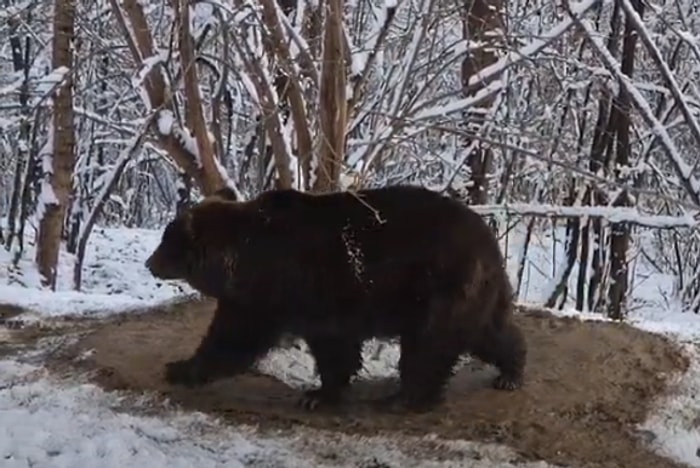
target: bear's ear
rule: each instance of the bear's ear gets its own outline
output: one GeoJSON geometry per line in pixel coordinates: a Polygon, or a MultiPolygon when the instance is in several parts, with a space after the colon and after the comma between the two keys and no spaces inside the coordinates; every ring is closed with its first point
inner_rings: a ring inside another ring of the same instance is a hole
{"type": "Polygon", "coordinates": [[[189,209],[184,210],[181,216],[181,226],[185,235],[191,240],[195,240],[196,236],[195,233],[193,215],[191,208],[187,208],[189,209]]]}
{"type": "Polygon", "coordinates": [[[239,198],[234,190],[228,187],[223,187],[212,194],[212,197],[218,198],[226,201],[230,201],[237,202],[239,198]]]}

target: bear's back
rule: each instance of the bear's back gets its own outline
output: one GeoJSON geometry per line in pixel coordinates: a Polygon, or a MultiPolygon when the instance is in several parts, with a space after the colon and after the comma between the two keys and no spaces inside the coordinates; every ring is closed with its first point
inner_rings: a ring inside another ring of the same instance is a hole
{"type": "Polygon", "coordinates": [[[342,244],[353,242],[363,253],[364,261],[399,262],[427,256],[441,256],[446,261],[469,257],[488,257],[490,261],[500,261],[500,249],[490,229],[481,217],[462,203],[427,189],[411,186],[391,186],[352,192],[336,192],[320,194],[309,194],[290,189],[265,192],[252,202],[259,217],[257,225],[250,227],[258,233],[251,235],[275,250],[308,251],[306,256],[318,257],[342,244]]]}
{"type": "Polygon", "coordinates": [[[367,274],[388,275],[413,269],[423,270],[425,275],[435,273],[437,280],[446,276],[460,282],[477,261],[500,269],[502,261],[500,248],[490,229],[481,217],[462,203],[430,190],[412,186],[391,186],[354,192],[338,192],[323,194],[309,194],[293,191],[276,191],[266,193],[262,211],[269,216],[271,242],[278,254],[323,273],[348,262],[362,262],[362,267],[367,274]]]}

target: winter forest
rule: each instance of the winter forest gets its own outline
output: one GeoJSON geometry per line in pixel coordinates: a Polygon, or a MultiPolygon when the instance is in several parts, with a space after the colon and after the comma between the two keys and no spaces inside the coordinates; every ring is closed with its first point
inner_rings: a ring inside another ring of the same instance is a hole
{"type": "MultiPolygon", "coordinates": [[[[545,234],[562,246],[550,268],[551,284],[541,303],[553,308],[564,304],[622,319],[628,308],[634,268],[640,262],[675,279],[672,293],[691,311],[700,308],[698,237],[693,214],[700,200],[695,151],[700,141],[696,77],[700,55],[695,2],[671,2],[655,7],[636,1],[529,2],[477,1],[464,3],[441,0],[281,2],[145,2],[129,1],[3,1],[0,141],[2,242],[15,260],[29,249],[47,286],[54,286],[58,252],[63,249],[75,256],[71,287],[80,290],[82,264],[94,226],[159,227],[180,207],[227,184],[247,198],[272,187],[322,191],[412,182],[455,195],[491,218],[500,237],[515,229],[526,237],[520,244],[520,280],[531,242],[545,234]]],[[[9,267],[19,283],[23,272],[9,267]]]]}
{"type": "MultiPolygon", "coordinates": [[[[180,287],[155,283],[142,266],[165,226],[181,209],[227,186],[243,201],[274,187],[323,192],[402,184],[421,185],[463,201],[487,219],[502,245],[519,304],[594,323],[629,322],[655,332],[684,334],[681,343],[700,343],[700,158],[700,2],[693,0],[189,0],[0,0],[0,325],[8,323],[16,305],[41,317],[144,308],[187,292],[180,287]]],[[[687,377],[672,403],[628,402],[630,411],[648,411],[619,423],[645,424],[657,446],[650,458],[632,458],[632,448],[613,454],[593,445],[584,456],[588,426],[571,436],[571,450],[537,451],[536,436],[508,426],[504,444],[516,447],[520,458],[555,463],[596,463],[617,455],[620,466],[671,466],[671,459],[698,467],[700,438],[695,415],[671,413],[680,400],[700,411],[700,405],[682,399],[700,389],[700,367],[669,358],[669,365],[687,377]]],[[[585,349],[591,360],[619,354],[618,370],[641,366],[633,339],[601,336],[591,330],[585,349]]],[[[282,354],[260,366],[289,384],[313,377],[313,364],[297,353],[277,372],[282,354]]],[[[591,376],[589,383],[573,385],[586,400],[613,383],[591,376]]],[[[191,466],[220,466],[193,444],[191,466]]],[[[21,375],[14,360],[0,360],[0,375],[21,375]]],[[[276,455],[289,462],[292,451],[304,467],[304,455],[291,445],[276,455]]],[[[503,455],[498,466],[525,466],[526,461],[503,455]]],[[[473,441],[486,430],[474,426],[459,435],[473,441]]],[[[379,346],[372,351],[376,364],[382,360],[392,349],[379,346]]],[[[634,394],[673,398],[657,387],[634,394]]],[[[649,351],[651,360],[661,369],[665,351],[649,351]]],[[[623,414],[622,400],[610,399],[611,412],[623,414]]],[[[0,391],[0,409],[15,404],[0,391]]],[[[174,455],[161,448],[165,467],[174,455]]],[[[217,460],[243,459],[237,451],[217,460]]],[[[132,446],[146,442],[134,431],[132,446]]],[[[571,429],[550,424],[552,434],[571,429]]],[[[566,350],[577,345],[560,336],[566,350]]],[[[549,348],[546,356],[568,352],[549,348]]],[[[256,438],[260,451],[270,448],[256,438]]]]}

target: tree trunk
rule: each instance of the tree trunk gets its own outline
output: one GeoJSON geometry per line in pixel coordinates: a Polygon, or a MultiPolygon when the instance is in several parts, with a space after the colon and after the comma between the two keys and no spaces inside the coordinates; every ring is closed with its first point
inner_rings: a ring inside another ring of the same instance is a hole
{"type": "MultiPolygon", "coordinates": [[[[187,3],[180,0],[171,0],[179,28],[177,33],[180,58],[180,70],[184,79],[184,91],[186,124],[180,121],[171,97],[172,91],[163,78],[164,65],[160,64],[149,66],[143,84],[147,97],[147,107],[159,110],[159,119],[154,120],[152,127],[158,138],[158,142],[180,168],[190,175],[197,186],[204,195],[210,194],[226,185],[225,175],[215,159],[214,146],[209,137],[202,107],[202,100],[199,90],[193,40],[189,31],[190,16],[187,3]],[[188,147],[187,139],[197,148],[188,147]]],[[[147,22],[143,4],[137,0],[109,0],[113,11],[134,59],[139,66],[145,66],[144,60],[154,58],[155,50],[153,38],[147,22]]]]}
{"type": "MultiPolygon", "coordinates": [[[[628,284],[627,250],[630,240],[630,227],[624,223],[615,223],[611,226],[610,249],[611,256],[610,275],[610,284],[608,289],[607,308],[607,313],[610,318],[618,320],[624,318],[628,284]]],[[[615,169],[616,180],[626,185],[626,178],[621,170],[629,166],[630,152],[630,121],[631,105],[629,93],[621,86],[615,107],[618,111],[616,135],[617,139],[615,169]]],[[[621,65],[621,72],[630,77],[633,75],[637,34],[628,17],[625,24],[621,65]]],[[[629,199],[627,190],[622,190],[614,202],[614,206],[629,206],[629,199]]],[[[640,0],[632,0],[635,11],[641,16],[643,12],[643,6],[640,0]]]]}
{"type": "Polygon", "coordinates": [[[338,188],[341,164],[343,163],[346,138],[347,114],[346,82],[347,78],[345,61],[343,29],[343,0],[329,0],[326,9],[320,90],[319,114],[321,123],[319,160],[316,169],[316,177],[313,190],[317,192],[333,191],[338,188]]]}
{"type": "Polygon", "coordinates": [[[72,71],[72,45],[74,34],[74,18],[75,6],[72,0],[55,0],[53,16],[53,52],[52,65],[55,72],[60,71],[64,72],[62,83],[56,88],[53,98],[53,123],[52,148],[46,148],[54,154],[44,155],[44,175],[40,196],[39,224],[39,230],[36,255],[36,262],[41,275],[43,285],[55,290],[56,282],[56,275],[63,223],[66,207],[69,200],[74,162],[73,88],[71,75],[72,71]]]}
{"type": "MultiPolygon", "coordinates": [[[[462,64],[462,79],[465,97],[473,95],[480,87],[467,87],[470,78],[480,70],[494,63],[497,59],[495,43],[498,39],[493,35],[504,26],[500,16],[503,6],[501,0],[465,0],[465,12],[462,20],[463,28],[463,39],[483,45],[466,56],[462,64]]],[[[468,138],[463,144],[465,151],[469,151],[467,162],[469,166],[471,175],[471,183],[468,188],[469,204],[486,204],[488,197],[488,186],[487,175],[491,166],[492,152],[488,147],[484,147],[477,141],[468,138]]],[[[495,97],[483,102],[475,114],[466,114],[465,119],[478,126],[483,125],[486,116],[481,112],[486,112],[493,104],[495,97]]]]}
{"type": "MultiPolygon", "coordinates": [[[[22,23],[19,17],[11,17],[9,21],[11,34],[10,39],[13,67],[15,72],[23,71],[23,81],[20,89],[19,100],[21,111],[21,116],[19,124],[20,132],[19,141],[17,147],[13,188],[8,217],[8,236],[1,241],[5,243],[6,250],[10,251],[14,239],[18,232],[17,221],[21,206],[24,189],[23,182],[23,175],[30,164],[31,109],[29,105],[29,97],[30,47],[31,43],[29,35],[25,35],[25,42],[23,48],[20,34],[22,23]]],[[[32,8],[29,7],[25,20],[26,24],[30,24],[32,20],[32,8]]],[[[4,7],[9,7],[12,2],[6,1],[4,7]]],[[[18,243],[22,245],[23,238],[18,243]]]]}
{"type": "MultiPolygon", "coordinates": [[[[602,276],[602,253],[603,245],[601,219],[589,219],[581,228],[581,251],[579,259],[579,270],[577,284],[576,309],[583,310],[586,305],[589,311],[594,311],[599,301],[597,294],[602,276]],[[590,251],[593,243],[593,252],[590,251]],[[592,271],[589,273],[589,264],[592,271]],[[589,282],[586,288],[587,277],[589,282]]],[[[604,171],[606,166],[606,151],[611,147],[614,137],[616,116],[611,104],[611,98],[606,92],[599,98],[598,113],[590,151],[589,171],[594,174],[604,171]]],[[[611,30],[607,46],[608,50],[615,56],[620,34],[620,5],[616,2],[611,18],[611,30]]],[[[585,204],[598,205],[605,204],[605,200],[597,187],[587,184],[580,189],[587,191],[583,199],[585,204]]]]}

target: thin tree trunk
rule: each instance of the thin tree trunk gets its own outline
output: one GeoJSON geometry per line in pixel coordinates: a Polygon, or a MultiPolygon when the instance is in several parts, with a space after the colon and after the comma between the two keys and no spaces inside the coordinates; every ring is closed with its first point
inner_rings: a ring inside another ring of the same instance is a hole
{"type": "MultiPolygon", "coordinates": [[[[8,236],[4,239],[6,250],[10,250],[18,229],[16,224],[22,201],[22,193],[24,192],[23,175],[30,164],[30,146],[31,124],[29,98],[30,47],[31,43],[29,34],[25,36],[24,48],[19,33],[21,29],[21,22],[19,18],[11,18],[9,22],[11,30],[10,42],[12,53],[13,68],[15,72],[23,71],[23,81],[20,88],[19,99],[21,114],[19,125],[20,135],[17,147],[13,188],[8,217],[8,236]]],[[[25,20],[29,24],[32,20],[32,10],[30,6],[25,20]]],[[[9,7],[11,3],[6,1],[4,6],[9,7]]]]}
{"type": "MultiPolygon", "coordinates": [[[[577,282],[576,309],[583,310],[585,304],[589,310],[593,311],[599,301],[596,296],[602,276],[602,228],[600,219],[589,219],[581,228],[581,253],[579,259],[579,272],[577,282]],[[589,278],[589,264],[592,271],[589,278]],[[593,252],[591,252],[591,242],[593,246],[593,252]],[[588,283],[586,288],[587,276],[588,283]]],[[[598,114],[590,152],[589,168],[590,172],[595,174],[605,169],[605,158],[606,150],[610,148],[614,139],[615,119],[615,112],[611,105],[611,99],[606,93],[599,98],[598,114]]],[[[620,7],[616,2],[611,17],[611,30],[607,46],[608,50],[615,54],[620,34],[620,7]]],[[[589,185],[583,189],[587,192],[583,199],[585,204],[599,205],[605,201],[597,187],[589,185]]]]}
{"type": "Polygon", "coordinates": [[[313,187],[314,191],[321,192],[337,190],[340,173],[340,167],[344,160],[347,122],[347,109],[346,86],[347,75],[345,62],[343,24],[343,0],[329,0],[326,9],[326,16],[324,32],[323,56],[320,89],[320,108],[319,113],[321,125],[319,161],[316,170],[316,179],[313,187]]]}
{"type": "MultiPolygon", "coordinates": [[[[501,0],[465,0],[464,6],[463,27],[463,38],[471,42],[483,44],[467,55],[462,64],[462,80],[464,88],[464,93],[467,97],[477,92],[486,82],[471,88],[467,87],[470,78],[480,70],[494,63],[498,58],[496,51],[498,40],[495,34],[504,27],[501,16],[503,5],[501,0]]],[[[464,150],[469,152],[467,160],[470,170],[472,183],[468,188],[469,202],[473,204],[485,204],[488,199],[488,182],[487,178],[493,157],[491,149],[483,146],[477,141],[466,139],[463,143],[464,150]]],[[[467,113],[464,118],[481,125],[485,123],[484,114],[493,104],[495,97],[484,101],[475,114],[467,113]]]]}
{"type": "Polygon", "coordinates": [[[54,4],[53,21],[53,56],[52,63],[54,70],[61,70],[65,72],[63,81],[56,89],[53,99],[53,127],[52,144],[53,154],[44,157],[44,178],[40,195],[40,206],[43,205],[43,211],[40,215],[39,229],[36,256],[36,262],[41,275],[43,285],[55,290],[58,259],[61,240],[61,235],[66,207],[70,197],[74,158],[73,90],[72,71],[72,45],[74,34],[74,20],[75,6],[72,0],[56,0],[54,4]]]}
{"type": "MultiPolygon", "coordinates": [[[[198,83],[198,75],[195,62],[194,44],[189,30],[190,20],[187,2],[180,0],[171,0],[178,25],[178,51],[180,55],[180,64],[185,86],[184,92],[186,125],[179,120],[171,96],[171,91],[163,76],[164,65],[160,64],[149,67],[143,84],[149,107],[160,110],[162,119],[155,119],[152,127],[157,136],[160,145],[176,163],[179,167],[190,175],[197,186],[205,195],[212,193],[226,185],[225,174],[221,172],[215,159],[214,146],[209,138],[198,83]],[[190,148],[184,143],[191,133],[197,150],[190,148]]],[[[144,60],[155,55],[154,41],[147,22],[143,4],[137,0],[109,0],[113,12],[133,57],[139,66],[145,66],[144,60]]]]}
{"type": "MultiPolygon", "coordinates": [[[[624,317],[629,278],[628,277],[627,252],[630,240],[630,227],[624,223],[614,223],[611,227],[612,231],[610,241],[611,264],[610,269],[611,280],[608,291],[607,312],[609,317],[618,320],[624,317]]],[[[630,119],[631,105],[629,93],[622,86],[615,106],[618,110],[617,129],[616,135],[617,139],[615,169],[616,177],[619,181],[624,182],[620,169],[629,166],[630,152],[630,119]]],[[[621,70],[625,75],[631,77],[634,70],[634,58],[637,40],[638,36],[631,21],[627,17],[625,24],[621,70]]],[[[614,202],[614,206],[629,206],[629,199],[627,190],[622,190],[614,202]]],[[[643,6],[640,0],[632,0],[635,11],[642,16],[643,6]]]]}

